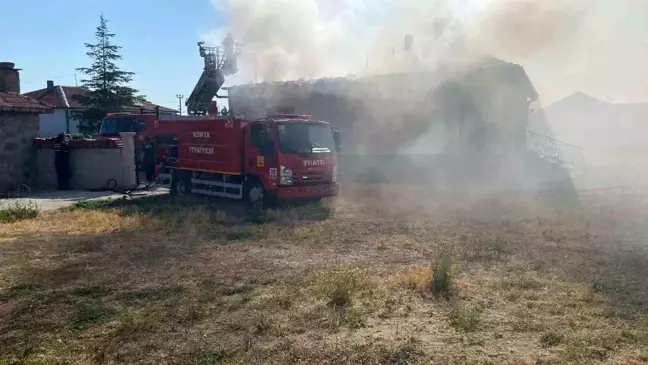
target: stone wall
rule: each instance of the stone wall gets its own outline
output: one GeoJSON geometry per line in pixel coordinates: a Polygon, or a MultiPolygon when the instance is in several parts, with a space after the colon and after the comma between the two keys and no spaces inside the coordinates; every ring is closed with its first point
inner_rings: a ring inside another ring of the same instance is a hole
{"type": "Polygon", "coordinates": [[[37,137],[39,133],[39,115],[35,114],[6,112],[0,112],[0,195],[1,195],[12,189],[16,184],[26,183],[30,183],[34,176],[33,161],[33,138],[37,137]]]}

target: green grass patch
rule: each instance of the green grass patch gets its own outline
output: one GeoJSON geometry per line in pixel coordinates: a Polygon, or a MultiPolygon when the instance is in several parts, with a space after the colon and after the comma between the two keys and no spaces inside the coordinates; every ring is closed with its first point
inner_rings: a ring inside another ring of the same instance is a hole
{"type": "Polygon", "coordinates": [[[255,287],[254,286],[246,285],[236,285],[238,286],[227,287],[220,290],[219,289],[220,293],[226,296],[231,296],[239,294],[241,295],[248,294],[254,291],[255,287]]]}
{"type": "Polygon", "coordinates": [[[40,213],[40,208],[35,202],[31,201],[17,201],[11,205],[4,208],[0,209],[0,223],[11,223],[23,220],[33,219],[38,217],[40,213]]]}
{"type": "Polygon", "coordinates": [[[110,293],[110,289],[102,286],[89,286],[83,287],[76,288],[72,290],[72,294],[76,296],[83,297],[99,298],[107,295],[110,293]]]}
{"type": "Polygon", "coordinates": [[[554,347],[564,343],[565,339],[565,335],[559,332],[547,332],[541,336],[540,341],[543,347],[547,348],[550,347],[554,347]]]}
{"type": "Polygon", "coordinates": [[[140,290],[128,292],[121,295],[122,299],[138,301],[160,300],[176,296],[183,293],[186,290],[180,286],[172,286],[170,287],[163,287],[147,288],[140,290]]]}
{"type": "Polygon", "coordinates": [[[19,298],[25,296],[30,295],[31,293],[39,291],[43,289],[40,285],[32,284],[21,284],[10,287],[6,293],[0,294],[0,300],[10,300],[19,298]]]}
{"type": "Polygon", "coordinates": [[[72,209],[85,210],[98,210],[109,206],[114,203],[115,199],[95,199],[93,200],[88,200],[80,201],[76,203],[72,206],[72,209]]]}
{"type": "Polygon", "coordinates": [[[222,364],[231,359],[232,355],[228,352],[222,349],[216,350],[201,351],[194,355],[194,359],[191,363],[195,365],[215,365],[222,364]]]}
{"type": "Polygon", "coordinates": [[[240,241],[251,240],[255,238],[256,234],[250,230],[248,229],[239,229],[241,230],[236,230],[226,233],[225,238],[228,241],[240,241]]]}
{"type": "Polygon", "coordinates": [[[88,328],[92,325],[102,323],[111,318],[116,314],[116,311],[99,304],[95,304],[82,307],[79,311],[76,312],[73,318],[72,323],[75,329],[83,330],[88,328]]]}

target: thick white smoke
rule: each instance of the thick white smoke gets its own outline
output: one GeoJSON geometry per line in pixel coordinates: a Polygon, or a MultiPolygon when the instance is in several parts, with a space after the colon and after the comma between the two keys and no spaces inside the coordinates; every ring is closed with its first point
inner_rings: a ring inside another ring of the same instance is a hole
{"type": "Polygon", "coordinates": [[[484,54],[489,54],[524,65],[545,101],[553,101],[579,90],[602,98],[609,97],[624,100],[648,100],[648,92],[640,80],[648,78],[648,69],[643,66],[648,58],[648,28],[643,20],[648,12],[648,2],[637,0],[622,0],[611,2],[590,0],[262,0],[213,0],[215,9],[228,21],[226,25],[211,32],[207,37],[211,43],[219,42],[228,31],[243,45],[240,74],[230,82],[281,80],[384,72],[415,68],[432,68],[445,59],[455,62],[484,54]],[[414,36],[414,55],[403,55],[403,40],[406,33],[414,36]]]}

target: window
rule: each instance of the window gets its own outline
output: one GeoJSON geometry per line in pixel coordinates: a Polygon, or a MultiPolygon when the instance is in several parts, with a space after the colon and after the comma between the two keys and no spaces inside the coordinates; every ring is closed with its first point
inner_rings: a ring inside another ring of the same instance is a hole
{"type": "Polygon", "coordinates": [[[265,126],[261,124],[254,124],[251,126],[250,137],[250,141],[251,145],[257,149],[263,154],[270,156],[274,153],[273,140],[270,128],[265,126]]]}
{"type": "Polygon", "coordinates": [[[258,149],[262,149],[267,141],[268,138],[265,127],[259,124],[253,124],[251,127],[250,139],[252,146],[258,149]]]}
{"type": "Polygon", "coordinates": [[[327,124],[307,123],[287,123],[278,125],[279,140],[280,142],[280,148],[283,153],[292,154],[323,153],[329,153],[335,150],[335,143],[331,129],[327,124]]]}
{"type": "Polygon", "coordinates": [[[107,118],[102,121],[99,134],[102,136],[119,136],[121,132],[132,132],[134,128],[134,118],[107,118]]]}

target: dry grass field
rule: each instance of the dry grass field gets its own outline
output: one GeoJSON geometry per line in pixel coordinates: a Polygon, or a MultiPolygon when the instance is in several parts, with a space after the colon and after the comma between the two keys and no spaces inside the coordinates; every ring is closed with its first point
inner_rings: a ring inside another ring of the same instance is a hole
{"type": "Polygon", "coordinates": [[[641,197],[609,194],[587,196],[578,206],[544,198],[506,194],[483,196],[450,193],[438,194],[399,187],[348,187],[343,197],[330,201],[251,214],[237,204],[202,198],[181,201],[166,197],[98,206],[89,204],[0,225],[0,364],[474,364],[546,365],[553,364],[648,364],[648,216],[641,197]]]}

